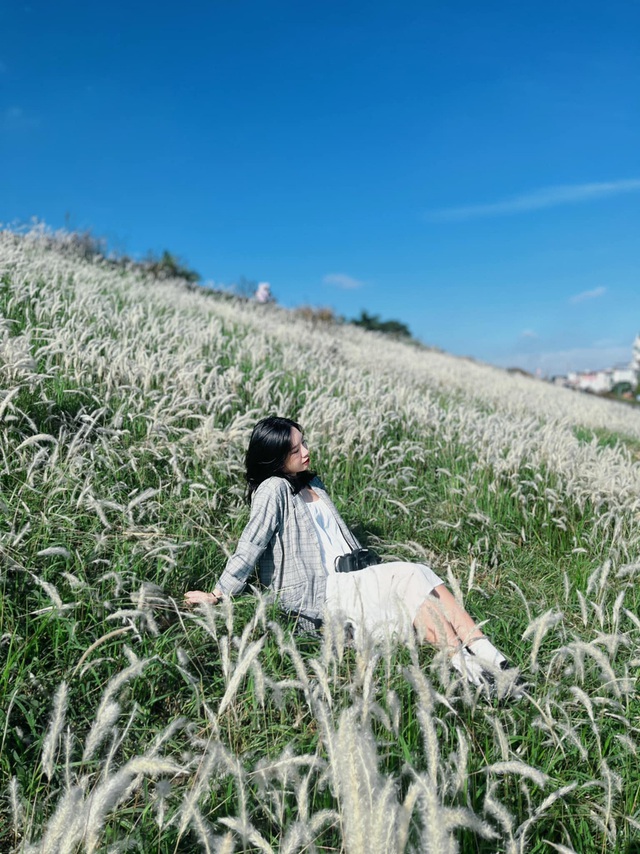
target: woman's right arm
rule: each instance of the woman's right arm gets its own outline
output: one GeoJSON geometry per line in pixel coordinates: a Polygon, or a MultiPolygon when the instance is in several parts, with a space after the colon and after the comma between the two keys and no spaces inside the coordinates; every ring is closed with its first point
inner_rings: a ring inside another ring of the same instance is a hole
{"type": "Polygon", "coordinates": [[[215,604],[223,598],[241,592],[244,588],[260,557],[266,549],[274,535],[279,529],[284,517],[287,483],[282,478],[271,478],[259,487],[254,494],[251,506],[250,518],[244,529],[234,553],[229,559],[213,593],[201,591],[187,591],[184,599],[193,604],[204,602],[215,604]]]}
{"type": "Polygon", "coordinates": [[[186,604],[192,605],[205,603],[214,605],[219,604],[223,597],[218,587],[213,592],[201,591],[196,590],[192,591],[187,591],[184,596],[186,604]]]}

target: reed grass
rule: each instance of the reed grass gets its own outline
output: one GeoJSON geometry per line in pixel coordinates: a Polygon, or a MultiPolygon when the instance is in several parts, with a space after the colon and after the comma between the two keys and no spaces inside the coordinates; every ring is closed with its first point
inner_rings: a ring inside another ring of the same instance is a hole
{"type": "Polygon", "coordinates": [[[640,639],[639,598],[640,422],[634,410],[352,329],[309,323],[277,307],[240,304],[74,254],[73,240],[41,231],[20,235],[4,231],[0,240],[0,849],[18,852],[109,851],[245,851],[634,852],[640,843],[640,777],[638,770],[640,639]],[[242,455],[255,419],[273,411],[301,419],[309,438],[314,463],[347,521],[385,556],[429,561],[529,680],[527,695],[517,704],[498,702],[469,687],[428,647],[351,645],[341,626],[328,626],[321,638],[295,634],[269,598],[256,590],[220,607],[183,608],[184,589],[213,585],[248,517],[242,498],[242,455]]]}

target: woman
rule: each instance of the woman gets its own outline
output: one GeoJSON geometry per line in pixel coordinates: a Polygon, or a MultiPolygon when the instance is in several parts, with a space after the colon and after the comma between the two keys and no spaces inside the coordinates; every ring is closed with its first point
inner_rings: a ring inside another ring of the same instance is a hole
{"type": "Polygon", "coordinates": [[[420,639],[449,651],[452,665],[475,686],[494,681],[495,671],[509,668],[505,657],[490,642],[433,571],[425,564],[402,562],[381,563],[352,572],[336,572],[337,558],[361,547],[340,516],[319,479],[310,469],[310,457],[300,425],[288,418],[268,417],[255,424],[246,455],[247,498],[251,506],[250,519],[213,592],[190,591],[185,594],[187,604],[216,603],[243,590],[257,563],[260,582],[277,594],[282,609],[297,617],[301,627],[319,627],[326,616],[337,617],[351,624],[357,638],[367,631],[377,638],[392,634],[402,638],[415,629],[420,639]]]}

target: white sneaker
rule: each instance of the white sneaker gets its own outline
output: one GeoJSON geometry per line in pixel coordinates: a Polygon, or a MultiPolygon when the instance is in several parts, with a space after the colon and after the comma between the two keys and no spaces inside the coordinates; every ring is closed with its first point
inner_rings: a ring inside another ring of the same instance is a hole
{"type": "Polygon", "coordinates": [[[450,659],[451,665],[473,685],[479,687],[486,685],[485,675],[480,661],[471,654],[466,648],[463,647],[452,655],[450,659]]]}

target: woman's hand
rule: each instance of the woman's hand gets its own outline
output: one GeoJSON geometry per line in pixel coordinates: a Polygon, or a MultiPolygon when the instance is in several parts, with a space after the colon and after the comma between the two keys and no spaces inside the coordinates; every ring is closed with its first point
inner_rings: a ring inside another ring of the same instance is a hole
{"type": "Polygon", "coordinates": [[[186,591],[184,598],[187,605],[208,604],[217,605],[222,599],[222,594],[218,591],[210,592],[194,590],[195,591],[186,591]]]}

